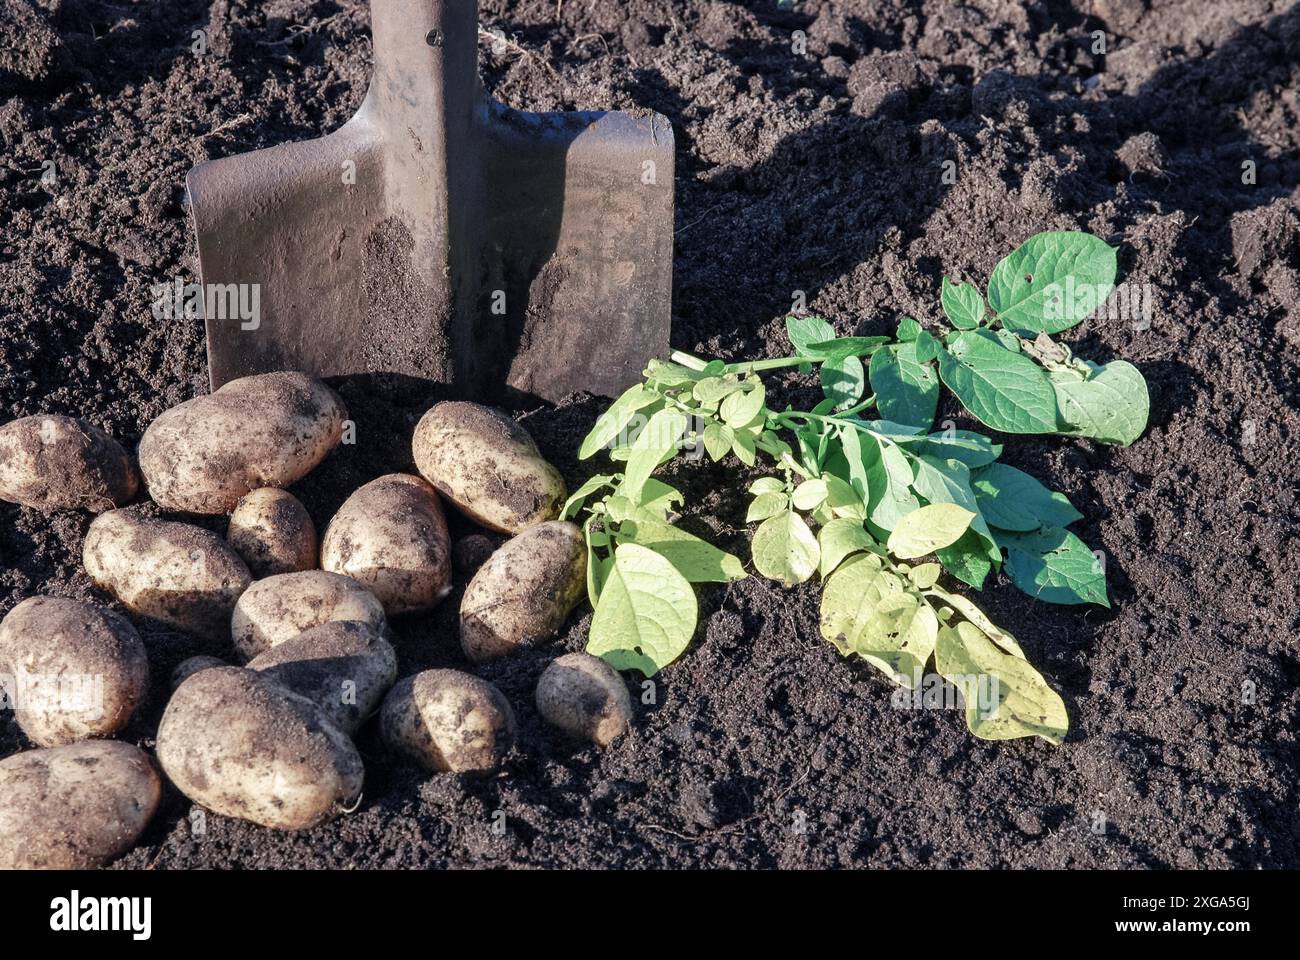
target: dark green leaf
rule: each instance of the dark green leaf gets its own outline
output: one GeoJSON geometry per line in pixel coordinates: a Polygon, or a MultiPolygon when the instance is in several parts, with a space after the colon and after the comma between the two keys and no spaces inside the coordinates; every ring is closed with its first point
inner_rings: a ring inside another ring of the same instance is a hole
{"type": "Polygon", "coordinates": [[[999,263],[989,280],[988,301],[1004,326],[1015,331],[1057,333],[1076,325],[1104,303],[1112,291],[1117,269],[1116,250],[1097,237],[1081,232],[1049,232],[1032,237],[999,263]]]}
{"type": "Polygon", "coordinates": [[[983,329],[962,333],[940,357],[940,376],[972,415],[991,428],[1009,433],[1053,433],[1057,431],[1056,395],[1045,371],[1026,356],[1008,351],[993,335],[983,329]]]}
{"type": "Polygon", "coordinates": [[[894,345],[876,352],[870,362],[870,380],[881,416],[890,420],[927,429],[933,424],[939,396],[939,384],[934,368],[917,360],[916,341],[894,345]]]}
{"type": "Polygon", "coordinates": [[[1082,517],[1062,493],[1052,491],[1028,474],[1008,465],[994,463],[972,472],[971,483],[982,512],[991,526],[1010,531],[1029,532],[1044,526],[1064,527],[1082,517]]]}

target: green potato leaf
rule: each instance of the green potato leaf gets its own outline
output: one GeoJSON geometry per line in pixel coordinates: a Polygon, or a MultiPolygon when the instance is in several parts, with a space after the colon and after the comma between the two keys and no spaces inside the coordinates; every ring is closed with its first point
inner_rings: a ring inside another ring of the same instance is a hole
{"type": "Polygon", "coordinates": [[[676,505],[684,504],[684,497],[680,492],[663,482],[651,477],[643,484],[639,507],[662,520],[666,519],[676,505]]]}
{"type": "Polygon", "coordinates": [[[634,543],[622,543],[617,548],[591,622],[587,652],[603,659],[617,670],[637,669],[650,678],[685,652],[694,633],[698,616],[697,602],[689,582],[665,557],[650,549],[634,543]]]}
{"type": "Polygon", "coordinates": [[[993,463],[972,472],[971,483],[981,512],[991,526],[1007,531],[1030,532],[1045,526],[1063,527],[1083,517],[1063,494],[1051,491],[1032,476],[1006,464],[993,463]]]}
{"type": "Polygon", "coordinates": [[[820,550],[817,540],[803,519],[796,513],[786,510],[764,521],[755,532],[752,544],[754,567],[767,579],[778,580],[788,587],[807,581],[819,568],[820,550]]]}
{"type": "Polygon", "coordinates": [[[1003,446],[992,442],[988,437],[975,433],[956,429],[932,434],[924,438],[920,438],[911,449],[918,454],[927,454],[940,459],[955,459],[965,464],[972,469],[992,463],[1002,454],[1003,446]]]}
{"type": "Polygon", "coordinates": [[[643,410],[661,402],[660,396],[641,383],[626,390],[598,419],[596,425],[583,441],[578,454],[579,459],[587,459],[600,450],[612,444],[623,432],[637,414],[643,410]]]}
{"type": "Polygon", "coordinates": [[[753,388],[743,392],[736,392],[729,395],[723,400],[720,409],[720,415],[727,425],[735,429],[744,428],[755,421],[765,404],[765,389],[761,383],[756,383],[753,388]]]}
{"type": "Polygon", "coordinates": [[[995,336],[982,329],[961,333],[939,357],[939,374],[943,381],[972,415],[991,428],[1002,432],[1023,434],[1054,433],[1058,431],[1056,394],[1046,372],[1025,355],[1008,351],[995,336]]]}
{"type": "Polygon", "coordinates": [[[819,355],[828,359],[849,355],[860,357],[869,356],[883,345],[889,342],[889,337],[845,337],[811,344],[807,346],[808,354],[815,356],[819,355]]]}
{"type": "Polygon", "coordinates": [[[917,343],[913,340],[879,350],[872,356],[869,373],[871,386],[882,418],[926,430],[933,424],[939,397],[939,380],[933,367],[917,359],[917,343]]]}
{"type": "Polygon", "coordinates": [[[598,475],[590,478],[579,487],[567,500],[563,508],[559,519],[567,520],[576,515],[581,509],[588,497],[599,490],[612,484],[616,479],[613,475],[598,475]]]}
{"type": "Polygon", "coordinates": [[[879,548],[877,543],[865,529],[861,521],[849,518],[835,518],[824,525],[817,534],[820,551],[819,574],[825,580],[850,556],[861,551],[873,551],[879,548]]]}
{"type": "Polygon", "coordinates": [[[978,504],[970,484],[970,471],[962,462],[951,459],[941,460],[922,455],[913,459],[915,474],[913,487],[917,493],[931,504],[942,503],[956,504],[974,515],[970,521],[970,528],[980,539],[984,546],[985,555],[996,565],[1001,563],[1001,553],[993,534],[979,510],[978,504]]]}
{"type": "Polygon", "coordinates": [[[1057,527],[1045,527],[1032,533],[999,532],[998,541],[1007,551],[1006,572],[1019,589],[1036,599],[1056,604],[1069,605],[1091,603],[1109,607],[1104,568],[1097,556],[1073,533],[1057,527]]]}
{"type": "Polygon", "coordinates": [[[640,502],[643,487],[653,471],[677,450],[678,442],[690,424],[685,414],[678,411],[665,409],[659,411],[652,416],[631,446],[622,484],[618,492],[636,504],[640,502]]]}
{"type": "Polygon", "coordinates": [[[934,653],[937,671],[962,691],[968,728],[977,737],[988,740],[1001,740],[1037,736],[1059,746],[1068,731],[1068,717],[1063,701],[1038,672],[1023,659],[1005,653],[978,628],[966,621],[940,628],[934,653]]]}
{"type": "Polygon", "coordinates": [[[950,322],[959,329],[968,330],[977,328],[984,319],[986,308],[983,298],[975,287],[967,283],[952,283],[945,275],[942,279],[941,292],[941,304],[950,322]]]}
{"type": "Polygon", "coordinates": [[[818,509],[826,500],[829,492],[827,481],[818,477],[802,482],[794,491],[791,498],[794,505],[798,510],[811,511],[818,509]]]}
{"type": "Polygon", "coordinates": [[[690,583],[711,582],[730,582],[746,578],[746,573],[739,559],[695,536],[643,511],[638,511],[620,526],[619,539],[621,543],[633,543],[650,549],[667,559],[680,574],[690,583]]]}
{"type": "Polygon", "coordinates": [[[813,345],[827,342],[836,339],[834,328],[826,321],[817,317],[808,317],[788,316],[787,321],[787,334],[798,356],[816,360],[824,359],[824,355],[817,352],[813,345]]]}
{"type": "Polygon", "coordinates": [[[982,589],[986,579],[993,569],[993,563],[989,558],[987,544],[975,531],[969,530],[955,543],[937,550],[936,555],[945,570],[952,576],[977,589],[982,589]]]}
{"type": "Polygon", "coordinates": [[[1146,429],[1149,416],[1149,395],[1147,385],[1141,373],[1129,362],[1118,360],[1100,366],[1089,364],[1094,372],[1087,380],[1070,370],[1056,371],[1050,374],[1063,427],[1062,433],[1094,439],[1100,442],[1126,446],[1136,441],[1146,429]]]}
{"type": "Polygon", "coordinates": [[[820,379],[826,398],[833,401],[836,409],[845,409],[855,404],[862,396],[866,381],[866,373],[860,359],[852,354],[833,357],[822,364],[820,371],[820,379]]]}
{"type": "Polygon", "coordinates": [[[705,427],[703,434],[703,442],[707,453],[714,462],[720,461],[731,452],[735,441],[734,435],[730,427],[711,420],[705,427]]]}
{"type": "Polygon", "coordinates": [[[914,475],[907,456],[894,444],[884,440],[873,438],[863,446],[868,483],[868,519],[874,533],[883,541],[903,517],[922,505],[912,490],[914,475]]]}
{"type": "Polygon", "coordinates": [[[757,495],[751,502],[746,515],[746,522],[750,523],[765,520],[775,516],[787,510],[790,504],[790,498],[783,492],[765,492],[757,495]]]}
{"type": "Polygon", "coordinates": [[[951,545],[962,537],[977,514],[957,504],[939,502],[921,507],[903,517],[891,533],[887,545],[890,552],[899,559],[910,560],[925,556],[940,548],[951,545]]]}
{"type": "Polygon", "coordinates": [[[999,263],[993,272],[988,285],[988,302],[1004,327],[1017,332],[1057,334],[1076,325],[1106,302],[1113,288],[1117,270],[1117,251],[1099,238],[1081,232],[1049,232],[1033,236],[999,263]]]}

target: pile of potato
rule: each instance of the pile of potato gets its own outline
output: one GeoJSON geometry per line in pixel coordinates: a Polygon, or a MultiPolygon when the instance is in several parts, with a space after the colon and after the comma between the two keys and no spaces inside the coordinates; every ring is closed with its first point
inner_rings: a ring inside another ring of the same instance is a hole
{"type": "MultiPolygon", "coordinates": [[[[399,656],[391,641],[389,618],[432,609],[452,591],[451,548],[443,500],[478,523],[513,537],[483,563],[463,593],[459,635],[466,658],[475,665],[551,639],[585,594],[586,552],[580,530],[557,519],[566,497],[565,482],[519,425],[495,410],[470,403],[440,402],[421,419],[412,441],[417,474],[394,473],[367,483],[347,498],[320,538],[304,505],[284,489],[305,477],[341,442],[348,416],[341,399],[324,384],[303,374],[284,372],[241,379],[163,413],[143,434],[136,463],[121,445],[96,428],[66,417],[33,416],[0,427],[0,498],[42,511],[85,510],[97,513],[84,538],[83,563],[92,580],[129,612],[201,638],[210,650],[179,665],[157,733],[155,755],[163,773],[187,798],[217,813],[288,831],[309,828],[360,805],[365,771],[353,737],[374,716],[390,752],[431,771],[466,773],[499,769],[516,739],[516,713],[499,689],[470,673],[442,668],[399,679],[399,656]],[[142,487],[165,512],[230,516],[226,538],[191,523],[159,519],[129,505],[142,487]]],[[[149,689],[149,654],[130,620],[106,608],[68,599],[36,596],[17,605],[0,623],[0,670],[20,728],[40,748],[0,760],[0,867],[82,868],[101,864],[135,845],[158,805],[162,782],[144,750],[109,739],[126,727],[149,689]],[[63,697],[48,680],[91,677],[89,698],[63,697]]],[[[604,746],[629,728],[633,712],[624,681],[608,664],[583,653],[556,659],[539,678],[535,703],[540,716],[567,734],[604,746]]]]}

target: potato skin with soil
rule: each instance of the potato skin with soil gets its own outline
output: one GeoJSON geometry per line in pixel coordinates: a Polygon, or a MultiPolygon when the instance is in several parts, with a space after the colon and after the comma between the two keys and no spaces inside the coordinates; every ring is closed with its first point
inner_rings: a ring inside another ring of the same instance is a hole
{"type": "Polygon", "coordinates": [[[389,474],[370,482],[353,493],[330,522],[323,541],[321,561],[322,569],[353,578],[375,594],[389,615],[425,611],[433,608],[451,591],[451,545],[443,507],[435,489],[419,477],[405,474],[389,474]]]}
{"type": "Polygon", "coordinates": [[[531,646],[551,638],[586,594],[586,545],[581,531],[575,524],[552,520],[526,529],[497,550],[473,577],[463,596],[460,614],[460,634],[462,649],[473,662],[482,662],[504,656],[524,646],[531,646]]]}
{"type": "Polygon", "coordinates": [[[397,677],[397,660],[395,650],[378,629],[365,623],[353,621],[336,621],[313,627],[259,655],[248,664],[248,669],[260,672],[282,686],[312,701],[344,732],[353,736],[380,704],[397,677]]]}
{"type": "Polygon", "coordinates": [[[30,740],[43,748],[90,739],[110,737],[125,727],[148,693],[149,669],[146,648],[132,625],[120,615],[87,603],[62,598],[38,597],[20,602],[0,623],[0,672],[11,676],[18,690],[30,688],[27,695],[16,696],[13,707],[17,723],[30,740]]]}
{"type": "Polygon", "coordinates": [[[318,541],[316,529],[306,509],[296,497],[284,490],[268,487],[252,491],[240,500],[233,511],[227,533],[227,540],[249,567],[254,576],[259,579],[277,575],[314,569],[317,565],[318,541]]]}
{"type": "Polygon", "coordinates": [[[176,690],[163,716],[157,735],[157,756],[165,774],[187,798],[217,813],[281,830],[303,830],[319,825],[355,804],[361,793],[364,773],[361,759],[348,736],[309,700],[278,685],[260,672],[236,667],[206,669],[190,677],[176,690]]]}
{"type": "Polygon", "coordinates": [[[100,513],[129,504],[139,490],[139,475],[129,454],[116,440],[92,425],[70,417],[54,415],[36,415],[13,421],[0,428],[0,499],[45,512],[79,510],[100,513]]]}
{"type": "Polygon", "coordinates": [[[235,604],[230,626],[235,651],[245,660],[249,660],[315,626],[334,621],[361,621],[379,630],[385,629],[386,621],[383,606],[371,592],[352,578],[327,571],[305,571],[271,577],[254,583],[235,604]]]}
{"type": "Polygon", "coordinates": [[[413,441],[414,458],[419,472],[466,515],[489,528],[513,535],[533,525],[558,518],[568,493],[561,474],[542,457],[532,437],[510,417],[492,408],[468,402],[448,401],[437,404],[424,415],[416,429],[413,441]]]}
{"type": "Polygon", "coordinates": [[[96,869],[133,847],[156,811],[161,794],[161,781],[148,756],[134,745],[112,741],[90,741],[14,754],[0,763],[0,869],[96,869]]]}
{"type": "Polygon", "coordinates": [[[495,686],[479,678],[456,670],[440,669],[426,671],[400,681],[385,699],[381,713],[381,730],[384,741],[393,750],[431,771],[461,773],[489,771],[499,767],[513,744],[516,732],[515,714],[507,699],[495,686]]]}
{"type": "Polygon", "coordinates": [[[632,708],[629,694],[621,676],[603,660],[584,653],[570,653],[555,660],[542,674],[536,690],[536,707],[546,721],[572,737],[605,746],[628,730],[632,720],[632,708]]]}
{"type": "Polygon", "coordinates": [[[151,498],[165,509],[203,514],[230,513],[243,496],[261,487],[288,488],[313,470],[339,444],[348,414],[341,399],[321,381],[297,372],[276,372],[233,380],[209,395],[190,400],[165,412],[147,428],[138,448],[140,468],[151,498]]]}
{"type": "Polygon", "coordinates": [[[90,526],[83,545],[83,565],[93,580],[125,604],[132,611],[208,639],[225,638],[236,601],[253,580],[247,566],[220,536],[193,525],[149,519],[129,511],[117,510],[100,515],[90,526]]]}

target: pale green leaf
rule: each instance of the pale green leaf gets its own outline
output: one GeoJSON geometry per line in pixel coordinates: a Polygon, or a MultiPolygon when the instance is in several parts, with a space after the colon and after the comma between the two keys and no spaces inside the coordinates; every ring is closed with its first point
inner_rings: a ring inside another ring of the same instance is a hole
{"type": "Polygon", "coordinates": [[[620,436],[638,412],[660,401],[659,395],[642,384],[637,384],[627,390],[599,417],[595,426],[582,443],[578,455],[579,459],[587,459],[604,447],[608,446],[620,436]]]}
{"type": "Polygon", "coordinates": [[[714,462],[720,461],[731,452],[735,439],[734,435],[730,428],[726,425],[711,421],[705,427],[703,434],[703,442],[707,453],[714,462]]]}
{"type": "Polygon", "coordinates": [[[894,556],[905,560],[919,558],[956,542],[966,531],[977,514],[957,504],[939,502],[921,507],[903,517],[889,536],[887,547],[894,556]]]}
{"type": "Polygon", "coordinates": [[[752,423],[763,409],[765,401],[765,389],[760,382],[754,381],[754,387],[746,391],[731,394],[721,403],[720,414],[723,420],[734,429],[742,428],[752,423]]]}
{"type": "Polygon", "coordinates": [[[659,553],[633,543],[625,543],[618,546],[591,623],[587,652],[604,659],[617,669],[637,669],[649,677],[678,658],[689,644],[695,630],[698,614],[697,602],[689,582],[659,553]]]}
{"type": "Polygon", "coordinates": [[[785,483],[781,479],[774,477],[762,477],[752,483],[748,490],[751,494],[774,493],[784,492],[786,487],[785,483]]]}
{"type": "Polygon", "coordinates": [[[651,477],[643,485],[640,508],[661,519],[666,519],[676,505],[681,505],[685,500],[680,492],[663,482],[651,477]]]}
{"type": "Polygon", "coordinates": [[[930,503],[953,503],[974,514],[970,522],[970,528],[980,538],[985,554],[995,565],[1000,564],[1002,557],[993,534],[979,510],[975,496],[970,484],[970,470],[962,463],[953,459],[941,460],[922,455],[913,459],[915,474],[913,488],[919,495],[930,503]]]}
{"type": "Polygon", "coordinates": [[[787,510],[790,504],[789,498],[784,492],[778,493],[760,493],[752,501],[747,511],[746,522],[750,523],[768,519],[777,515],[787,510]]]}
{"type": "Polygon", "coordinates": [[[820,555],[818,541],[799,514],[786,510],[764,521],[754,533],[752,551],[755,568],[767,578],[781,581],[786,587],[805,582],[817,571],[820,555]]]}
{"type": "Polygon", "coordinates": [[[597,491],[609,485],[614,481],[615,477],[611,475],[598,475],[590,478],[575,491],[566,501],[559,519],[566,520],[577,515],[587,498],[597,491]]]}
{"type": "Polygon", "coordinates": [[[952,283],[946,276],[942,278],[941,293],[941,301],[945,314],[955,327],[965,330],[973,329],[979,326],[983,319],[986,311],[984,300],[977,289],[968,283],[952,283]]]}
{"type": "Polygon", "coordinates": [[[820,575],[824,579],[830,576],[846,558],[860,551],[877,549],[876,542],[865,529],[860,520],[845,518],[836,518],[825,524],[818,533],[818,539],[820,551],[820,575]]]}
{"type": "Polygon", "coordinates": [[[746,574],[738,558],[693,535],[644,512],[638,512],[620,526],[619,537],[621,543],[631,542],[652,550],[664,557],[690,582],[729,582],[746,578],[746,574]]]}
{"type": "Polygon", "coordinates": [[[787,319],[787,333],[797,355],[811,359],[823,359],[824,355],[818,353],[812,348],[812,344],[823,343],[835,339],[834,328],[822,318],[790,316],[787,319]]]}
{"type": "Polygon", "coordinates": [[[1020,659],[1026,659],[1024,653],[1017,640],[1008,632],[998,627],[972,602],[962,595],[943,591],[935,591],[944,601],[949,604],[959,613],[982,631],[1005,651],[1020,659]]]}
{"type": "Polygon", "coordinates": [[[962,622],[940,628],[935,653],[936,670],[962,691],[968,728],[980,739],[999,740],[1038,736],[1054,744],[1060,744],[1068,731],[1069,722],[1064,702],[1039,673],[1023,659],[1005,653],[979,629],[970,623],[962,622]]]}
{"type": "Polygon", "coordinates": [[[652,416],[631,446],[623,483],[619,492],[633,502],[639,502],[643,486],[654,470],[677,450],[678,442],[690,424],[685,414],[675,410],[659,410],[652,416]]]}
{"type": "Polygon", "coordinates": [[[937,581],[942,569],[941,564],[933,562],[919,565],[908,571],[908,577],[915,588],[923,590],[931,588],[937,581]]]}
{"type": "Polygon", "coordinates": [[[828,486],[825,480],[818,478],[813,478],[803,482],[793,491],[792,500],[795,507],[801,510],[808,511],[816,510],[828,497],[828,486]]]}

